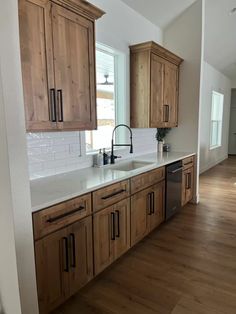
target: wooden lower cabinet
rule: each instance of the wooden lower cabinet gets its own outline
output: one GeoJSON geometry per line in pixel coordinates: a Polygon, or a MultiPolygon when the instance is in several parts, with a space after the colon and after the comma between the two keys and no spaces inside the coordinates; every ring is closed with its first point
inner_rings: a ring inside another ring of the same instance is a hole
{"type": "Polygon", "coordinates": [[[186,169],[183,171],[182,186],[182,206],[186,205],[189,202],[193,199],[194,181],[194,167],[189,167],[191,168],[186,169]]]}
{"type": "Polygon", "coordinates": [[[49,235],[35,242],[36,271],[37,277],[38,294],[40,313],[48,313],[64,302],[69,297],[76,292],[92,278],[93,274],[92,247],[92,218],[88,217],[71,225],[49,235]]]}
{"type": "Polygon", "coordinates": [[[113,205],[94,214],[93,222],[94,232],[94,270],[96,275],[102,271],[114,261],[127,251],[130,247],[130,199],[128,198],[113,205]]]}
{"type": "Polygon", "coordinates": [[[131,246],[137,243],[143,238],[151,231],[159,225],[164,219],[164,201],[165,185],[163,181],[151,187],[139,192],[135,194],[131,197],[131,246]]]}

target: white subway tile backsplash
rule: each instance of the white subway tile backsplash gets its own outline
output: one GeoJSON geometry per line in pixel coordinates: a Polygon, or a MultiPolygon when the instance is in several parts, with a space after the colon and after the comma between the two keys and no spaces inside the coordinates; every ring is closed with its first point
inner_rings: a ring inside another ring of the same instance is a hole
{"type": "MultiPolygon", "coordinates": [[[[85,154],[84,132],[72,131],[74,132],[52,132],[30,133],[27,134],[28,157],[30,178],[33,179],[53,175],[60,173],[67,172],[92,166],[92,156],[85,154]]],[[[133,134],[134,154],[130,155],[128,149],[122,150],[119,151],[123,158],[128,158],[137,156],[156,151],[157,145],[155,138],[156,129],[133,129],[133,134]]]]}

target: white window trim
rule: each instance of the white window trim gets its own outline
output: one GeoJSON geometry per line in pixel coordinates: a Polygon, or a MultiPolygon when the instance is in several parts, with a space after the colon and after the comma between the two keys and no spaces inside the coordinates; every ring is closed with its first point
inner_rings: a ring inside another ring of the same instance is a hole
{"type": "MultiPolygon", "coordinates": [[[[115,110],[116,108],[115,117],[116,118],[115,125],[122,123],[127,124],[128,119],[128,115],[127,108],[125,108],[127,91],[126,90],[127,83],[126,68],[126,55],[123,53],[106,45],[96,42],[96,49],[106,53],[110,53],[114,57],[115,61],[115,67],[114,74],[115,72],[114,82],[118,82],[115,85],[114,97],[115,101],[115,110]],[[123,104],[124,105],[118,105],[123,104]]],[[[85,156],[92,156],[97,154],[99,152],[96,149],[88,151],[86,149],[86,135],[84,130],[83,140],[84,152],[85,156]]],[[[122,137],[126,141],[128,141],[128,137],[126,135],[125,130],[120,130],[119,135],[123,133],[122,137]]],[[[117,151],[123,150],[123,147],[115,147],[114,150],[117,151]]],[[[110,151],[112,147],[107,147],[105,151],[110,151]]],[[[115,139],[119,142],[119,136],[115,139]]]]}

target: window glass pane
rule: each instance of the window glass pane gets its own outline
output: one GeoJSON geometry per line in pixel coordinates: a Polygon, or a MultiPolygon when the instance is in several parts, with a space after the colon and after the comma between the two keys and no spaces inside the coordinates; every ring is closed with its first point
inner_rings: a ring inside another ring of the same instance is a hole
{"type": "Polygon", "coordinates": [[[212,93],[212,102],[211,121],[211,130],[210,147],[212,148],[217,147],[221,145],[222,133],[222,127],[223,113],[224,95],[214,91],[212,93]]]}
{"type": "Polygon", "coordinates": [[[86,150],[91,151],[96,150],[102,148],[109,148],[111,145],[111,140],[113,128],[114,128],[116,123],[115,108],[115,75],[114,71],[115,67],[115,56],[107,52],[96,49],[96,63],[97,85],[97,130],[93,131],[86,131],[86,150]]]}

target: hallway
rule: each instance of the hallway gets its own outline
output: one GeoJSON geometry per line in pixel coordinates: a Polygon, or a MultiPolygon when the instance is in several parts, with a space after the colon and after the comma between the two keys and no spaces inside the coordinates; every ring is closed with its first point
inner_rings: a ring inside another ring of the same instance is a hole
{"type": "Polygon", "coordinates": [[[210,314],[223,313],[232,314],[236,313],[236,157],[231,157],[200,177],[200,193],[201,201],[199,206],[188,205],[168,223],[164,224],[132,249],[122,258],[83,289],[79,294],[72,298],[54,314],[89,314],[93,313],[100,314],[112,313],[123,314],[168,314],[193,314],[198,313],[210,314]]]}

